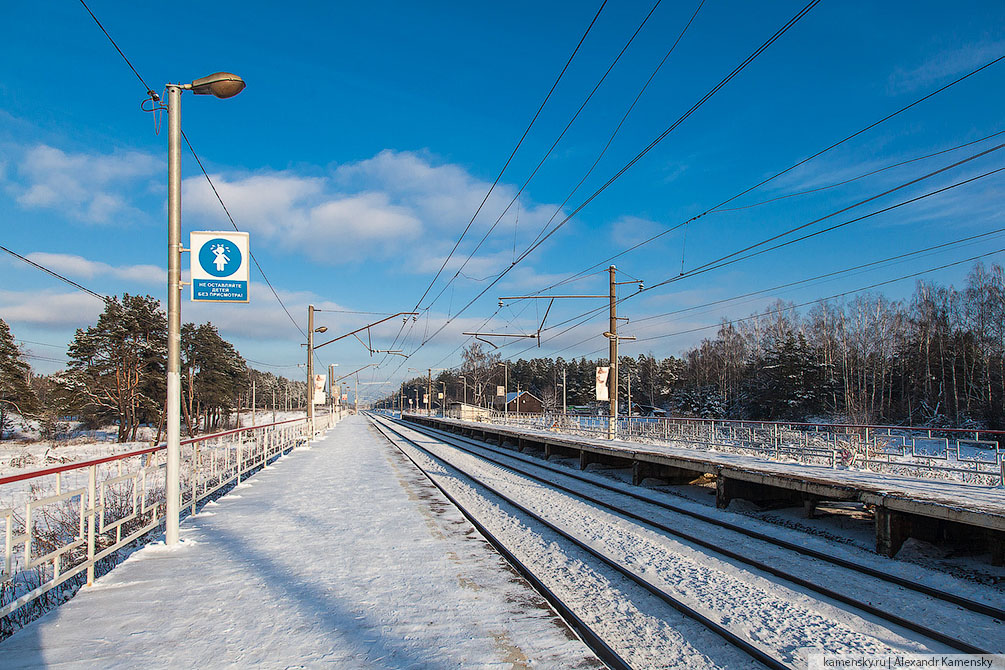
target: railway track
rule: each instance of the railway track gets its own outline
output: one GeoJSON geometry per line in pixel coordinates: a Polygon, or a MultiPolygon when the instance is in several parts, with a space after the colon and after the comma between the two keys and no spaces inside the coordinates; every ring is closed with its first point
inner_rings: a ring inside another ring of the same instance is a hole
{"type": "MultiPolygon", "coordinates": [[[[981,646],[994,640],[1005,612],[990,604],[977,602],[726,522],[635,493],[508,450],[433,429],[401,424],[371,415],[379,430],[420,468],[474,522],[477,515],[443,488],[428,470],[432,462],[500,501],[604,568],[705,628],[751,659],[770,668],[793,668],[803,664],[809,650],[833,653],[933,652],[992,653],[981,646]],[[723,600],[717,588],[738,589],[741,601],[753,606],[725,612],[709,606],[723,600]],[[952,636],[931,625],[952,622],[962,614],[972,620],[970,636],[952,636]],[[520,489],[531,487],[547,492],[544,504],[519,500],[520,489]],[[688,579],[711,582],[713,590],[683,586],[673,570],[684,572],[688,579]],[[643,555],[659,557],[652,564],[621,550],[635,542],[643,555]],[[756,620],[759,599],[763,600],[765,617],[778,617],[769,627],[756,620]],[[571,522],[556,511],[571,507],[587,521],[571,522]],[[779,600],[777,584],[791,591],[791,608],[779,600]],[[621,536],[622,548],[612,552],[616,542],[602,538],[603,533],[621,536]],[[724,562],[725,576],[701,564],[724,562]],[[904,593],[920,611],[904,611],[904,593]],[[429,459],[424,468],[408,449],[429,459]],[[653,569],[664,559],[674,570],[653,569]],[[834,617],[832,632],[828,632],[827,613],[834,617]],[[699,526],[693,530],[681,529],[688,524],[699,526]],[[674,557],[676,551],[691,558],[674,557]]],[[[610,667],[633,667],[552,589],[535,576],[536,586],[610,667]]],[[[506,557],[525,575],[536,571],[511,553],[506,557]]],[[[493,545],[506,544],[493,536],[493,545]]],[[[483,535],[490,531],[478,522],[483,535]]]]}

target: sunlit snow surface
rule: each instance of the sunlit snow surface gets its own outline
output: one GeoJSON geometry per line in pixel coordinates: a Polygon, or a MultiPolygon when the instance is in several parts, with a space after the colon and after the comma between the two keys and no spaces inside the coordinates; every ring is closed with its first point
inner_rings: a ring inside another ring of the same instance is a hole
{"type": "Polygon", "coordinates": [[[181,546],[148,545],[67,603],[0,643],[0,664],[4,669],[54,667],[463,668],[590,668],[602,666],[536,595],[408,463],[371,430],[363,417],[345,419],[322,440],[278,462],[183,523],[181,546]]]}

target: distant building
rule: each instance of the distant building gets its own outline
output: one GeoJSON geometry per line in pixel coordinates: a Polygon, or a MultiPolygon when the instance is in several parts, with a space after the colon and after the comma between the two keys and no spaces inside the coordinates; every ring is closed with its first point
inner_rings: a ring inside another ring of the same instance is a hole
{"type": "Polygon", "coordinates": [[[491,410],[475,405],[459,402],[450,402],[448,405],[447,416],[453,418],[469,421],[481,421],[490,419],[491,414],[491,410]]]}
{"type": "Polygon", "coordinates": [[[530,413],[543,413],[543,404],[541,400],[526,390],[521,392],[509,392],[506,397],[506,407],[504,408],[503,403],[497,399],[495,408],[500,411],[508,410],[509,412],[530,413]]]}

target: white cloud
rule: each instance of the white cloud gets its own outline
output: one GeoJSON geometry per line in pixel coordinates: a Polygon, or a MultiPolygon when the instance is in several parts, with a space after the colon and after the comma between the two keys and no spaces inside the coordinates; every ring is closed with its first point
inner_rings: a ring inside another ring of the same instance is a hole
{"type": "MultiPolygon", "coordinates": [[[[245,175],[213,175],[213,180],[240,228],[264,235],[267,242],[323,262],[360,262],[403,255],[408,259],[397,266],[404,272],[436,271],[459,235],[464,230],[490,186],[455,164],[438,164],[422,153],[384,151],[369,159],[341,165],[328,177],[301,176],[290,171],[245,175]]],[[[512,245],[512,233],[498,234],[503,230],[512,231],[519,211],[519,231],[536,232],[554,212],[554,206],[525,204],[506,213],[496,234],[477,253],[465,271],[474,274],[501,270],[511,260],[500,249],[512,245]]],[[[185,179],[183,197],[186,214],[217,225],[228,224],[222,209],[203,178],[185,179]]],[[[498,185],[456,255],[463,261],[517,192],[509,185],[498,185]]]]}
{"type": "Polygon", "coordinates": [[[68,153],[48,145],[40,144],[27,149],[19,163],[4,178],[8,188],[23,208],[58,208],[74,218],[92,223],[112,223],[144,216],[138,209],[128,203],[121,192],[135,180],[148,178],[162,169],[161,162],[149,154],[133,151],[121,151],[110,154],[82,153],[68,153]]]}
{"type": "Polygon", "coordinates": [[[891,93],[902,93],[914,91],[955,76],[961,75],[987,62],[1000,55],[1005,42],[983,42],[941,51],[928,59],[919,66],[908,69],[898,68],[890,75],[888,86],[891,93]]]}
{"type": "Polygon", "coordinates": [[[90,260],[76,255],[41,252],[34,252],[26,255],[29,259],[60,273],[76,278],[86,279],[102,276],[109,276],[119,279],[147,284],[164,284],[166,280],[166,270],[161,267],[150,265],[113,266],[103,262],[90,260]]]}
{"type": "Polygon", "coordinates": [[[7,323],[22,323],[50,327],[85,327],[94,323],[104,308],[104,303],[93,296],[77,291],[62,293],[51,291],[14,291],[0,290],[0,312],[7,323]]]}

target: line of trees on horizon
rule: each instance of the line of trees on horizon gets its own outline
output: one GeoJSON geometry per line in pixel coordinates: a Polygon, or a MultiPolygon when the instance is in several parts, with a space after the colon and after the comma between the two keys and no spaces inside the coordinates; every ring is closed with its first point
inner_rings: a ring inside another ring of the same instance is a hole
{"type": "MultiPolygon", "coordinates": [[[[0,439],[6,439],[14,425],[14,415],[37,422],[43,438],[53,439],[65,434],[70,421],[78,421],[87,429],[116,424],[118,442],[136,441],[141,425],[156,427],[158,439],[163,428],[166,393],[167,319],[158,300],[152,297],[125,294],[108,300],[95,325],[78,329],[67,349],[68,364],[65,369],[50,375],[34,375],[6,322],[0,318],[0,439]]],[[[253,384],[256,409],[274,409],[280,403],[302,408],[306,395],[306,383],[250,368],[233,345],[220,336],[217,328],[210,323],[198,325],[187,322],[181,329],[181,372],[184,427],[190,435],[229,428],[235,412],[250,408],[253,384]]]]}
{"type": "MultiPolygon", "coordinates": [[[[664,409],[671,415],[711,418],[868,423],[1005,429],[1005,273],[1000,265],[977,264],[973,267],[961,289],[920,280],[909,300],[891,300],[880,294],[861,294],[848,301],[819,303],[804,313],[782,300],[736,323],[723,320],[717,333],[676,357],[657,358],[650,354],[620,357],[619,404],[627,408],[629,379],[633,405],[664,409]]],[[[509,362],[509,391],[519,388],[538,395],[547,410],[561,410],[563,370],[566,376],[568,405],[595,408],[595,367],[609,364],[606,358],[569,360],[558,357],[509,362]]],[[[439,373],[434,379],[434,402],[442,381],[447,384],[447,398],[461,400],[466,382],[469,403],[488,406],[503,378],[500,354],[474,342],[464,350],[461,367],[439,373]]],[[[426,377],[416,377],[403,383],[413,399],[415,388],[426,389],[426,377]]]]}

